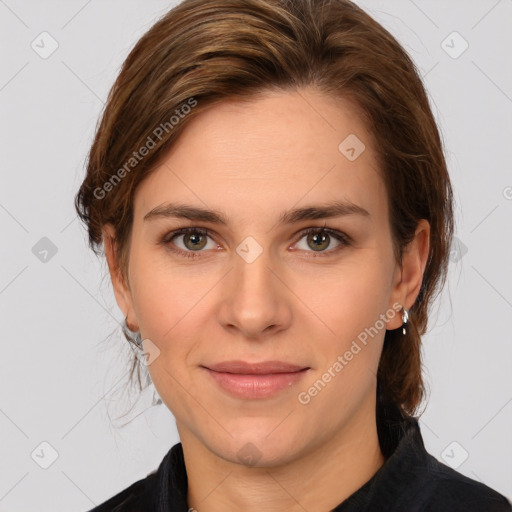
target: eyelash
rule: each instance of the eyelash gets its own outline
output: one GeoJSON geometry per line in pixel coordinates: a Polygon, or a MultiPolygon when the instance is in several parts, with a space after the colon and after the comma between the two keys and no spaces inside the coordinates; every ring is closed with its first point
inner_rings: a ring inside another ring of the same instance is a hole
{"type": "MultiPolygon", "coordinates": [[[[336,248],[331,250],[319,252],[307,257],[328,257],[333,253],[337,253],[345,247],[350,246],[352,242],[351,237],[339,231],[324,227],[312,227],[302,230],[299,234],[296,243],[309,234],[320,234],[325,233],[339,241],[340,245],[336,248]]],[[[160,243],[179,255],[189,258],[194,258],[201,257],[200,253],[205,251],[185,251],[171,247],[171,241],[175,238],[181,235],[193,233],[212,238],[212,232],[207,229],[196,227],[186,227],[165,234],[161,239],[160,243]]],[[[314,251],[305,251],[308,252],[316,252],[314,251]]]]}

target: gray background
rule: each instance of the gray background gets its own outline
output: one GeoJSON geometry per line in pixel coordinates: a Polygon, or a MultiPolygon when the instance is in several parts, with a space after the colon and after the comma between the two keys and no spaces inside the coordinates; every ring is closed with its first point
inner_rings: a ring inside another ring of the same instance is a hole
{"type": "MultiPolygon", "coordinates": [[[[154,470],[178,438],[172,414],[162,405],[152,406],[152,388],[139,399],[125,386],[130,356],[118,325],[123,318],[115,302],[105,264],[87,249],[85,235],[71,203],[83,176],[85,158],[100,111],[121,64],[136,41],[174,2],[119,0],[43,1],[0,0],[1,65],[0,70],[1,159],[0,184],[0,307],[3,355],[0,359],[0,511],[86,511],[154,470]],[[59,47],[44,59],[40,53],[51,50],[52,39],[59,47]],[[115,419],[134,403],[134,408],[125,419],[115,419]]],[[[420,423],[427,450],[440,460],[512,498],[512,334],[512,141],[512,0],[385,0],[357,2],[395,35],[413,57],[423,75],[445,143],[457,204],[457,239],[452,255],[449,281],[431,320],[432,329],[424,339],[425,378],[431,393],[420,423]]]]}

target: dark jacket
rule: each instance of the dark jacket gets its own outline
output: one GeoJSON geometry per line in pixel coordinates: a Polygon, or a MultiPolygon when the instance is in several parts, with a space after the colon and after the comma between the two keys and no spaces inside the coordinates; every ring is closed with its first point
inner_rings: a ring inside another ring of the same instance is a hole
{"type": "MultiPolygon", "coordinates": [[[[426,451],[417,419],[410,417],[402,417],[397,421],[387,423],[386,431],[379,430],[379,439],[386,461],[372,478],[335,508],[333,512],[512,512],[512,504],[502,495],[484,484],[469,478],[440,462],[426,451]]],[[[187,498],[187,478],[181,442],[171,448],[157,469],[89,512],[188,512],[187,498]]]]}

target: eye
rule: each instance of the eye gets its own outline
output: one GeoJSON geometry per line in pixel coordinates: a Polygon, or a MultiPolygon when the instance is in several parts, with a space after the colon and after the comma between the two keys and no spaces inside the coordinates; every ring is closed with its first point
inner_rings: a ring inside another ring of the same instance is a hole
{"type": "MultiPolygon", "coordinates": [[[[305,229],[301,232],[299,241],[306,237],[306,240],[304,246],[298,248],[310,252],[319,253],[318,256],[322,256],[337,252],[346,246],[350,245],[350,237],[347,235],[341,232],[324,227],[314,227],[305,229]],[[331,245],[333,238],[337,243],[337,245],[329,250],[325,250],[331,245]]],[[[317,256],[315,253],[313,257],[317,256]]]]}
{"type": "Polygon", "coordinates": [[[216,243],[212,243],[213,246],[207,247],[207,238],[210,238],[209,231],[201,228],[190,227],[188,228],[182,228],[172,232],[165,236],[161,242],[165,245],[172,245],[177,248],[170,248],[175,252],[186,257],[196,257],[196,252],[201,252],[204,248],[211,249],[216,247],[216,243]],[[181,240],[181,245],[173,241],[174,239],[181,240]]]}

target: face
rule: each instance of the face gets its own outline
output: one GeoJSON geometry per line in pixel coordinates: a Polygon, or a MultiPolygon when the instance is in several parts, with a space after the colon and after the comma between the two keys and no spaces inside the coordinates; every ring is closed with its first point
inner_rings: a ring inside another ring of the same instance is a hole
{"type": "Polygon", "coordinates": [[[307,453],[374,418],[376,375],[386,328],[393,329],[401,326],[400,306],[411,307],[422,272],[404,274],[393,258],[386,189],[378,171],[373,143],[354,107],[347,101],[333,100],[311,89],[298,92],[268,92],[249,104],[226,101],[205,111],[192,120],[161,164],[138,188],[134,199],[134,219],[129,258],[129,289],[114,281],[117,300],[130,325],[139,328],[149,355],[148,368],[157,391],[175,417],[181,440],[191,439],[223,459],[238,462],[249,457],[259,465],[282,464],[307,453]],[[253,364],[271,361],[289,364],[295,368],[235,367],[213,370],[214,365],[235,360],[253,364]],[[214,212],[223,222],[211,215],[198,218],[197,211],[181,209],[186,218],[173,214],[172,204],[214,212]],[[316,210],[335,205],[346,205],[336,211],[319,214],[316,210]]]}

